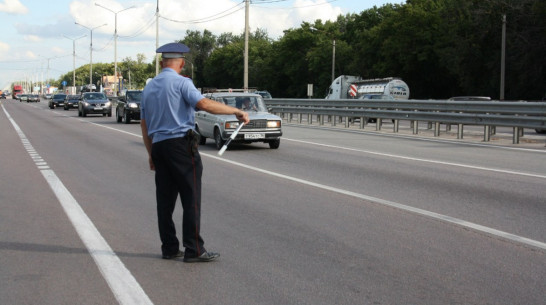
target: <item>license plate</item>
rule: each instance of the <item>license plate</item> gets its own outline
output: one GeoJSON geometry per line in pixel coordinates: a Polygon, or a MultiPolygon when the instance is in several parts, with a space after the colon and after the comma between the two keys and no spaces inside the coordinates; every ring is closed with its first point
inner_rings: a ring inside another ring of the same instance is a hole
{"type": "Polygon", "coordinates": [[[247,133],[245,134],[244,135],[244,139],[261,139],[265,138],[265,134],[263,133],[247,133]]]}
{"type": "Polygon", "coordinates": [[[94,110],[96,111],[103,110],[103,108],[99,107],[95,107],[94,110]]]}

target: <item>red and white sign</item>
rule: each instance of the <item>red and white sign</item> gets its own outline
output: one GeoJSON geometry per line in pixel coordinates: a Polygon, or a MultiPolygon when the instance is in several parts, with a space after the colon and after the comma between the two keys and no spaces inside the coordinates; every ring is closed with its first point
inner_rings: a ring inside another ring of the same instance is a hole
{"type": "Polygon", "coordinates": [[[350,85],[349,92],[349,94],[351,97],[355,97],[357,94],[357,89],[356,85],[352,84],[354,85],[350,85]]]}

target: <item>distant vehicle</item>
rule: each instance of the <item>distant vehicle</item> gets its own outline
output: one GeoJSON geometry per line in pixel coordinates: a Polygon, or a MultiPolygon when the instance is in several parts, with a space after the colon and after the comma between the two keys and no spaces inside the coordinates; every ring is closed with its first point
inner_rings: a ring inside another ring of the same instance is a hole
{"type": "Polygon", "coordinates": [[[1,93],[0,95],[0,99],[6,99],[6,94],[5,93],[1,93]]]}
{"type": "Polygon", "coordinates": [[[457,97],[452,97],[447,100],[454,101],[491,101],[491,99],[490,97],[482,96],[455,96],[457,97]]]}
{"type": "Polygon", "coordinates": [[[47,93],[47,94],[44,95],[44,98],[47,99],[51,99],[52,98],[52,94],[47,93]]]}
{"type": "Polygon", "coordinates": [[[64,106],[64,102],[66,97],[66,94],[54,94],[48,103],[49,108],[51,109],[55,109],[56,107],[60,107],[64,106]]]}
{"type": "Polygon", "coordinates": [[[88,85],[82,86],[81,91],[81,93],[90,92],[96,92],[97,90],[96,91],[96,86],[94,84],[90,84],[88,85]]]}
{"type": "Polygon", "coordinates": [[[67,110],[74,109],[78,108],[78,103],[80,99],[81,96],[79,95],[67,95],[65,99],[64,106],[64,110],[67,110]]]}
{"type": "Polygon", "coordinates": [[[23,92],[23,90],[22,85],[13,85],[12,92],[12,97],[13,99],[17,99],[17,95],[22,94],[23,92]]]}
{"type": "Polygon", "coordinates": [[[325,99],[357,99],[364,95],[369,94],[390,95],[394,97],[394,99],[409,99],[410,95],[410,91],[408,86],[404,81],[399,78],[389,77],[390,78],[372,79],[363,79],[359,76],[343,75],[336,78],[329,87],[329,92],[325,99]]]}
{"type": "Polygon", "coordinates": [[[28,94],[21,94],[23,93],[19,94],[15,97],[21,102],[28,102],[28,94]]]}
{"type": "Polygon", "coordinates": [[[253,93],[259,94],[265,99],[270,99],[272,98],[271,94],[267,91],[263,90],[265,91],[257,91],[253,93]]]}
{"type": "Polygon", "coordinates": [[[86,92],[82,94],[78,104],[78,116],[86,117],[88,113],[89,114],[100,114],[111,117],[112,115],[112,106],[110,102],[105,94],[101,92],[86,92]]]}
{"type": "Polygon", "coordinates": [[[35,94],[29,94],[27,98],[27,102],[40,102],[40,98],[39,95],[35,94]]]}
{"type": "MultiPolygon", "coordinates": [[[[281,118],[276,115],[268,113],[265,104],[261,95],[252,93],[242,93],[216,92],[207,94],[204,96],[217,101],[247,111],[249,115],[250,122],[246,125],[244,125],[233,141],[246,143],[257,142],[261,142],[268,143],[269,147],[273,149],[279,148],[282,134],[281,123],[281,118]]],[[[221,149],[225,142],[239,125],[239,122],[234,115],[217,115],[208,113],[204,111],[196,111],[195,116],[196,129],[201,135],[201,144],[206,144],[206,138],[213,138],[217,149],[221,149]]]]}

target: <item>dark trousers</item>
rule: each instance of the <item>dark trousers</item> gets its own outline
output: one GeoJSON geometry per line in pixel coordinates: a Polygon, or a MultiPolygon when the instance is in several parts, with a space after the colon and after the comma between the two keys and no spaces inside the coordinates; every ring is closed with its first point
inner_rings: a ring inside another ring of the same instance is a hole
{"type": "Polygon", "coordinates": [[[175,225],[172,218],[178,195],[180,195],[183,209],[183,220],[182,225],[183,245],[185,249],[185,257],[191,257],[198,256],[205,252],[203,240],[200,235],[201,189],[201,180],[203,168],[199,152],[192,154],[188,137],[165,140],[152,144],[152,158],[155,168],[156,197],[159,231],[162,244],[161,250],[164,255],[176,254],[179,249],[179,241],[176,235],[175,225]]]}

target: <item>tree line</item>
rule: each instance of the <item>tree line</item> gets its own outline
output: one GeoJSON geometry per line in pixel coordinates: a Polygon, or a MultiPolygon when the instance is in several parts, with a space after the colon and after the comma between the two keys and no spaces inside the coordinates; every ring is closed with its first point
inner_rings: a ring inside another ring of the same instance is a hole
{"type": "MultiPolygon", "coordinates": [[[[270,91],[274,97],[305,98],[307,93],[307,84],[314,84],[314,97],[321,98],[325,96],[331,82],[333,45],[335,40],[335,75],[357,75],[366,78],[400,77],[409,85],[412,99],[440,99],[463,95],[489,96],[497,100],[500,96],[502,29],[504,14],[506,18],[505,100],[540,100],[546,96],[546,62],[543,57],[546,53],[546,0],[407,0],[405,4],[387,4],[380,7],[374,7],[357,14],[340,15],[335,21],[304,22],[297,28],[286,29],[280,38],[271,39],[265,30],[258,29],[249,35],[249,87],[270,91]]],[[[191,48],[183,74],[192,77],[198,88],[243,88],[243,69],[244,35],[229,33],[214,35],[208,30],[201,32],[188,30],[184,38],[178,40],[191,48]]],[[[129,70],[133,88],[142,88],[147,78],[155,76],[155,59],[147,63],[143,54],[137,54],[137,61],[127,57],[118,64],[127,85],[129,70]]],[[[113,64],[93,64],[93,81],[99,80],[102,75],[113,75],[113,64]]],[[[87,64],[76,70],[77,78],[89,80],[89,68],[87,64]]],[[[59,84],[64,80],[72,85],[72,72],[60,77],[59,84]]]]}

